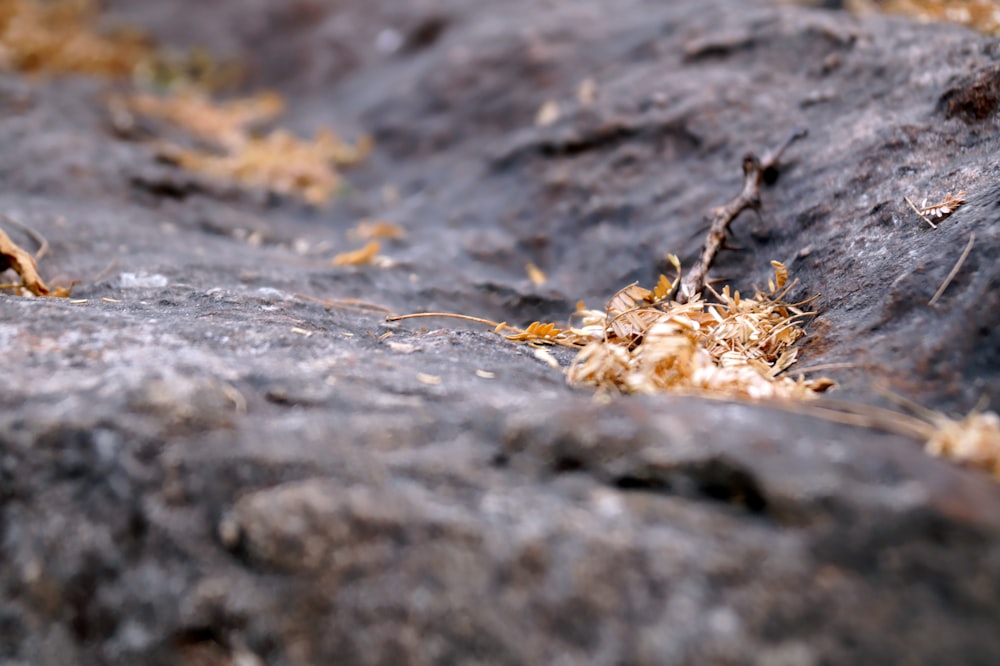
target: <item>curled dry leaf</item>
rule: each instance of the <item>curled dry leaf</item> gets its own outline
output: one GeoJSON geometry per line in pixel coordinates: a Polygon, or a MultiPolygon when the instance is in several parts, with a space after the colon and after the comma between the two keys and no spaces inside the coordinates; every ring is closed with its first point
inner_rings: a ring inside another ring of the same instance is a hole
{"type": "Polygon", "coordinates": [[[335,256],[332,261],[333,266],[339,267],[348,266],[358,266],[372,263],[378,255],[380,248],[380,242],[372,240],[360,249],[341,253],[335,256]]]}
{"type": "Polygon", "coordinates": [[[559,118],[561,114],[559,103],[553,100],[548,100],[539,108],[536,114],[535,121],[536,126],[545,127],[554,124],[559,118]]]}
{"type": "Polygon", "coordinates": [[[406,237],[406,232],[404,228],[395,223],[383,220],[361,220],[354,228],[347,232],[347,236],[352,239],[361,240],[383,239],[398,240],[402,239],[406,237]]]}
{"type": "Polygon", "coordinates": [[[4,231],[0,229],[0,271],[12,269],[21,277],[22,285],[16,288],[22,293],[29,293],[36,296],[67,297],[71,293],[69,288],[49,288],[39,276],[35,260],[33,256],[13,242],[4,231]]]}
{"type": "Polygon", "coordinates": [[[525,269],[529,279],[534,286],[543,286],[548,279],[546,273],[540,269],[537,265],[532,262],[528,262],[525,267],[525,269]]]}

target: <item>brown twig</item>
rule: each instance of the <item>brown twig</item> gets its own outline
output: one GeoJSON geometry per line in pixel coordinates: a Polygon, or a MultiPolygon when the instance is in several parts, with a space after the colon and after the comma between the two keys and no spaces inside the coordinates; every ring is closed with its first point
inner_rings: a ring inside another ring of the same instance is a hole
{"type": "Polygon", "coordinates": [[[762,158],[750,153],[745,156],[743,162],[743,185],[740,193],[727,204],[714,210],[712,214],[710,228],[699,260],[681,283],[677,299],[681,303],[685,303],[704,289],[707,279],[707,274],[716,256],[722,248],[727,235],[729,225],[746,209],[760,210],[760,187],[766,172],[775,169],[783,153],[794,142],[806,136],[806,129],[796,129],[788,138],[762,158]]]}
{"type": "Polygon", "coordinates": [[[970,233],[968,243],[954,266],[936,292],[927,304],[932,307],[938,300],[956,276],[970,253],[975,240],[975,233],[970,233]]]}
{"type": "Polygon", "coordinates": [[[937,229],[937,226],[923,213],[921,209],[914,204],[908,197],[904,195],[903,198],[905,201],[921,219],[922,219],[933,229],[937,229]]]}
{"type": "Polygon", "coordinates": [[[393,316],[387,316],[386,321],[391,322],[400,321],[408,319],[434,317],[458,319],[486,325],[493,327],[497,330],[509,329],[518,331],[522,330],[507,326],[506,324],[483,318],[466,315],[452,313],[432,312],[426,313],[417,313],[393,316]]]}

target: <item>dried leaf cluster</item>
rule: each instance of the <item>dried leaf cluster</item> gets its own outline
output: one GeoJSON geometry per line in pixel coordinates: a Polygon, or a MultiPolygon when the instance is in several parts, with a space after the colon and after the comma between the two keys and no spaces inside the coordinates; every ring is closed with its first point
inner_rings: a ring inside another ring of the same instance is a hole
{"type": "Polygon", "coordinates": [[[668,299],[675,285],[664,276],[652,291],[631,285],[617,292],[604,311],[577,310],[581,325],[570,332],[588,341],[567,372],[570,383],[631,393],[653,393],[663,391],[711,394],[730,397],[798,399],[809,398],[833,385],[828,379],[794,380],[780,375],[796,362],[797,351],[791,346],[803,336],[802,320],[813,313],[801,309],[806,303],[788,304],[783,300],[791,288],[785,266],[772,261],[776,273],[766,293],[758,291],[753,298],[744,298],[727,286],[719,293],[711,290],[712,300],[691,299],[684,305],[668,299]]]}
{"type": "Polygon", "coordinates": [[[983,469],[991,473],[996,479],[1000,481],[1000,417],[994,412],[973,412],[960,421],[952,419],[942,414],[934,413],[931,422],[934,427],[927,440],[926,448],[929,453],[983,469]]]}
{"type": "Polygon", "coordinates": [[[123,79],[129,78],[142,85],[161,89],[176,88],[192,88],[213,89],[238,83],[242,76],[241,68],[234,63],[220,62],[201,49],[179,51],[158,49],[152,40],[141,31],[123,26],[112,29],[102,29],[99,16],[102,8],[97,0],[0,0],[0,67],[35,74],[79,74],[123,79]]]}
{"type": "Polygon", "coordinates": [[[38,273],[35,257],[14,243],[4,231],[0,228],[0,272],[11,268],[17,273],[21,280],[22,284],[1,287],[7,289],[12,289],[22,296],[30,295],[39,296],[66,297],[71,293],[69,288],[51,288],[47,286],[38,273]]]}
{"type": "Polygon", "coordinates": [[[796,362],[797,351],[791,346],[804,335],[801,322],[813,313],[802,309],[807,303],[789,304],[783,300],[795,283],[789,283],[786,266],[772,261],[775,273],[766,293],[758,291],[753,298],[744,298],[727,286],[719,293],[711,290],[712,300],[693,298],[682,304],[671,298],[680,280],[679,261],[671,257],[679,272],[674,282],[662,275],[652,291],[633,284],[618,291],[603,310],[589,310],[581,302],[567,327],[561,329],[552,323],[535,322],[523,329],[470,316],[429,313],[388,318],[393,321],[414,317],[448,316],[490,325],[508,340],[535,345],[558,345],[580,349],[566,374],[571,384],[595,387],[599,392],[652,393],[666,391],[752,399],[804,399],[830,388],[834,383],[826,379],[790,379],[781,374],[796,362]]]}
{"type": "Polygon", "coordinates": [[[1000,11],[995,0],[849,0],[848,6],[855,11],[863,13],[877,10],[906,15],[925,21],[946,21],[959,23],[988,34],[1000,35],[1000,11]]]}
{"type": "Polygon", "coordinates": [[[281,128],[258,134],[254,128],[275,118],[283,110],[283,100],[275,93],[264,93],[250,98],[219,102],[200,94],[182,92],[174,95],[160,96],[137,94],[118,104],[132,113],[169,122],[202,142],[211,145],[210,149],[183,147],[166,141],[157,145],[161,156],[189,170],[215,178],[234,182],[244,187],[265,190],[280,195],[297,197],[314,206],[326,205],[341,185],[341,178],[336,168],[355,164],[363,160],[371,149],[371,139],[363,138],[353,145],[345,142],[328,130],[319,130],[312,140],[303,140],[281,128]]]}
{"type": "Polygon", "coordinates": [[[121,30],[111,33],[99,33],[94,26],[98,7],[90,0],[64,0],[53,2],[45,2],[38,0],[0,0],[0,63],[7,68],[33,73],[84,74],[119,77],[130,75],[138,63],[147,61],[153,55],[149,41],[137,32],[121,30]]]}

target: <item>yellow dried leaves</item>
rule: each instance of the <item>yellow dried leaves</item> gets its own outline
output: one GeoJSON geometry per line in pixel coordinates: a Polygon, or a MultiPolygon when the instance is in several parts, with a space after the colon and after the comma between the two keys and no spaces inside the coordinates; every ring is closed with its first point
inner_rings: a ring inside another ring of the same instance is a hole
{"type": "Polygon", "coordinates": [[[14,289],[22,295],[65,297],[69,296],[70,288],[49,288],[39,276],[35,259],[32,255],[14,243],[4,231],[0,229],[0,272],[11,268],[21,277],[22,285],[14,285],[14,289]]]}
{"type": "Polygon", "coordinates": [[[353,145],[345,142],[328,130],[319,130],[312,140],[303,140],[280,128],[261,134],[254,133],[255,126],[271,121],[283,111],[284,101],[276,93],[263,93],[249,98],[220,102],[198,94],[183,92],[172,96],[134,95],[117,104],[130,112],[169,122],[203,143],[213,145],[213,150],[186,148],[167,142],[158,145],[160,155],[186,169],[250,188],[259,189],[285,196],[297,197],[314,206],[326,205],[341,185],[341,178],[336,168],[355,164],[363,160],[371,149],[371,139],[363,138],[353,145]]]}
{"type": "Polygon", "coordinates": [[[39,0],[0,0],[0,62],[4,67],[32,73],[85,74],[120,77],[129,75],[138,64],[150,59],[152,52],[147,40],[135,32],[119,31],[102,35],[93,28],[97,10],[96,4],[88,0],[64,0],[52,2],[43,2],[39,0]]]}

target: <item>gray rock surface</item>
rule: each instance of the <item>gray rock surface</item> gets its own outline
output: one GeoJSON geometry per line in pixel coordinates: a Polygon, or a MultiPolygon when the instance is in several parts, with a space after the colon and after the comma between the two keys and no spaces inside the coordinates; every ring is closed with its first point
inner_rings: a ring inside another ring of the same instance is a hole
{"type": "Polygon", "coordinates": [[[1000,52],[995,41],[959,28],[785,6],[763,1],[462,0],[109,3],[119,16],[174,44],[206,44],[251,63],[252,85],[277,87],[291,99],[289,125],[304,132],[326,124],[349,136],[371,131],[377,149],[332,208],[319,211],[210,183],[157,162],[149,147],[114,137],[104,112],[102,82],[0,75],[0,209],[41,231],[52,243],[42,273],[80,280],[73,302],[0,296],[0,342],[6,386],[0,394],[0,664],[995,664],[1000,655],[1000,488],[982,474],[927,457],[915,441],[764,408],[673,397],[622,397],[600,405],[531,353],[483,330],[447,321],[387,324],[377,315],[324,306],[314,299],[362,298],[400,312],[446,309],[521,324],[565,317],[581,297],[596,307],[630,280],[653,283],[669,251],[693,262],[705,230],[704,214],[736,193],[742,153],[767,149],[798,125],[811,130],[763,198],[762,216],[744,215],[733,227],[741,253],[724,252],[714,272],[744,289],[766,282],[770,258],[789,263],[802,295],[822,294],[799,364],[852,363],[831,371],[843,399],[873,401],[876,383],[946,411],[964,412],[1000,388],[1000,166],[1000,52]],[[391,219],[410,233],[383,248],[394,267],[332,268],[330,254],[353,247],[344,234],[362,217],[391,219]],[[933,232],[906,208],[901,196],[937,198],[966,189],[970,202],[933,232]],[[968,260],[938,305],[926,306],[972,233],[977,239],[968,260]],[[557,122],[539,128],[534,114],[549,99],[561,105],[557,122]],[[551,278],[537,288],[524,275],[530,260],[551,278]],[[592,105],[576,99],[585,78],[597,84],[592,105]]]}

